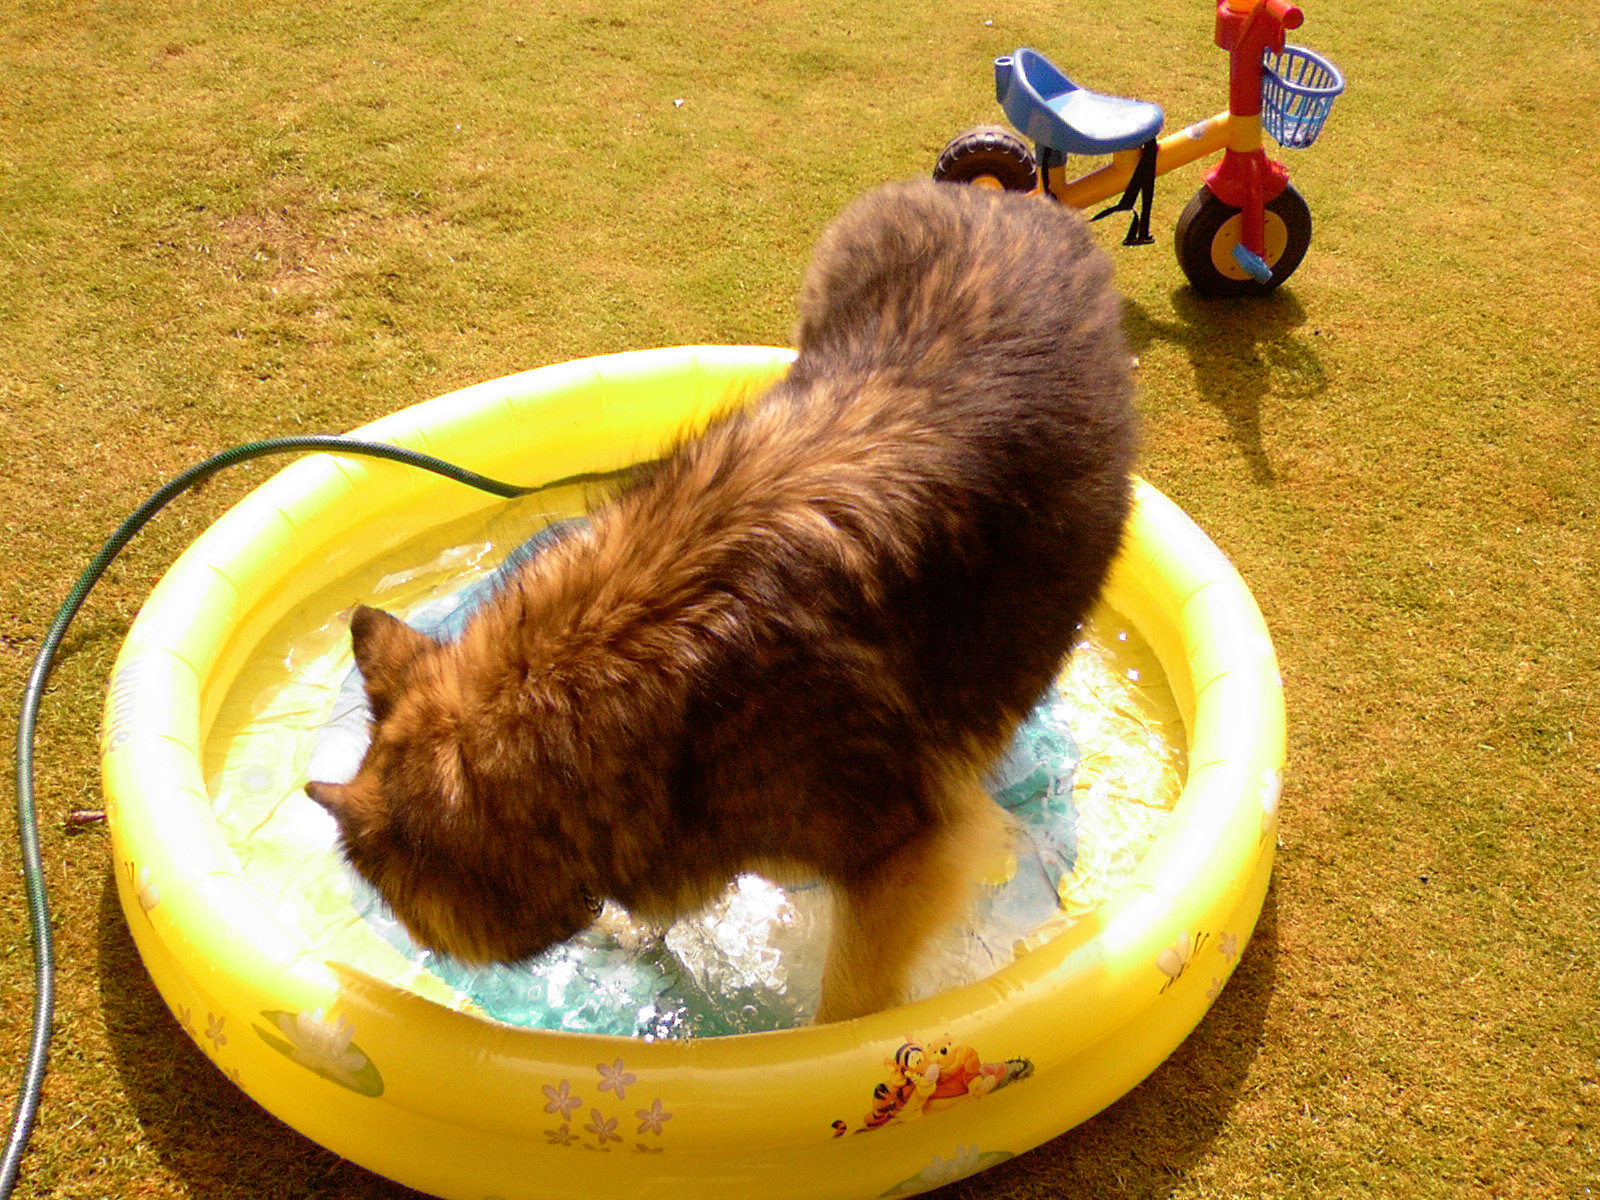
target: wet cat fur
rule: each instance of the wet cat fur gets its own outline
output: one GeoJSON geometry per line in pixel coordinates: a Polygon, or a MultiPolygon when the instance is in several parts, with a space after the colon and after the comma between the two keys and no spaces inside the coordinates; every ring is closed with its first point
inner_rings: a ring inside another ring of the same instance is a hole
{"type": "Polygon", "coordinates": [[[1135,437],[1127,356],[1109,264],[1074,213],[1042,199],[926,182],[884,186],[853,203],[822,236],[801,288],[797,359],[784,381],[641,472],[620,495],[524,567],[450,644],[438,644],[377,609],[357,609],[350,630],[372,709],[372,740],[355,779],[306,789],[337,818],[343,851],[422,944],[471,962],[520,960],[582,930],[606,896],[647,920],[669,920],[704,905],[739,872],[824,879],[837,897],[818,1020],[849,1018],[895,1004],[925,940],[961,914],[977,867],[1002,849],[1008,826],[980,780],[1061,666],[1117,550],[1128,510],[1135,437]]]}

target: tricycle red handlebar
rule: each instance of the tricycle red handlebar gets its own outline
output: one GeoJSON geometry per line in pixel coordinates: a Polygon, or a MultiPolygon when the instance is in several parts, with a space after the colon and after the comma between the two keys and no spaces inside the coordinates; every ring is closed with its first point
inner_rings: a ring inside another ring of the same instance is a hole
{"type": "Polygon", "coordinates": [[[1304,14],[1299,8],[1285,0],[1266,0],[1262,7],[1266,9],[1267,13],[1277,21],[1283,29],[1295,29],[1301,26],[1304,20],[1304,14]]]}
{"type": "Polygon", "coordinates": [[[1281,51],[1284,30],[1300,28],[1304,20],[1303,10],[1285,0],[1218,0],[1215,41],[1219,47],[1233,52],[1244,40],[1258,43],[1257,50],[1268,47],[1281,51]]]}
{"type": "Polygon", "coordinates": [[[1288,28],[1298,28],[1303,21],[1303,14],[1292,4],[1284,0],[1220,0],[1220,6],[1225,7],[1234,15],[1242,18],[1247,16],[1257,8],[1266,8],[1271,16],[1288,28]]]}

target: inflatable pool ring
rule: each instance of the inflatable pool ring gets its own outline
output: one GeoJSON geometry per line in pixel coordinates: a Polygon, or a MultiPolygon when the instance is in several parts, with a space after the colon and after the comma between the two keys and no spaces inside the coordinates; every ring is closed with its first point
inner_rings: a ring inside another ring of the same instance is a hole
{"type": "MultiPolygon", "coordinates": [[[[111,679],[102,753],[119,895],[137,946],[164,999],[201,1050],[266,1109],[337,1153],[419,1191],[461,1200],[740,1194],[800,1200],[916,1194],[977,1171],[1051,1139],[1117,1099],[1163,1061],[1197,1024],[1236,964],[1263,905],[1272,861],[1285,738],[1281,688],[1270,641],[1252,598],[1223,556],[1173,504],[1142,482],[1127,542],[1106,596],[1147,641],[1165,671],[1185,727],[1188,774],[1168,824],[1127,882],[1098,907],[991,977],[891,1011],[836,1025],[684,1041],[649,1041],[512,1028],[463,1012],[335,961],[262,902],[218,828],[208,796],[203,746],[253,644],[295,616],[305,597],[360,576],[361,564],[414,537],[418,528],[467,518],[503,502],[393,463],[320,455],[285,468],[206,531],[162,579],[130,631],[111,679]]],[[[542,368],[443,396],[365,427],[362,437],[400,442],[501,478],[528,481],[620,468],[657,451],[673,433],[758,390],[786,370],[789,351],[747,347],[693,347],[630,353],[542,368]]]]}

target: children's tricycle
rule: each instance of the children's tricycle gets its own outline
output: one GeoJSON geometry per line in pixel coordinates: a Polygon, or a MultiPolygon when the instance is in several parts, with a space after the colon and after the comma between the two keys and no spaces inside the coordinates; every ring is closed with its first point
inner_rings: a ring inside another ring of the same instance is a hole
{"type": "Polygon", "coordinates": [[[1309,50],[1285,44],[1285,32],[1303,24],[1303,11],[1286,0],[1219,0],[1214,40],[1230,53],[1229,109],[1158,140],[1165,116],[1157,104],[1094,92],[1075,83],[1039,52],[1025,47],[994,61],[997,98],[1014,126],[1034,145],[999,125],[974,128],[949,141],[936,162],[934,178],[1018,191],[1039,192],[1080,209],[1121,193],[1121,199],[1092,219],[1123,211],[1133,213],[1125,245],[1150,244],[1149,217],[1156,176],[1221,151],[1223,155],[1177,221],[1175,240],[1178,262],[1193,287],[1204,296],[1263,295],[1275,289],[1298,267],[1310,242],[1311,218],[1305,200],[1289,182],[1287,169],[1263,152],[1263,129],[1285,148],[1306,148],[1316,139],[1344,82],[1337,67],[1309,50]],[[1110,163],[1069,177],[1069,156],[1109,156],[1110,163]]]}

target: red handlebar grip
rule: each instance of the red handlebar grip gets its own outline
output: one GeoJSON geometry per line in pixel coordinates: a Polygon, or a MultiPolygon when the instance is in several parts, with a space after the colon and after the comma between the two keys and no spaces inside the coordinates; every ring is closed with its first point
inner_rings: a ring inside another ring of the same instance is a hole
{"type": "Polygon", "coordinates": [[[1295,29],[1301,26],[1304,20],[1304,15],[1302,10],[1286,0],[1265,0],[1264,6],[1270,16],[1280,23],[1284,29],[1295,29]]]}

